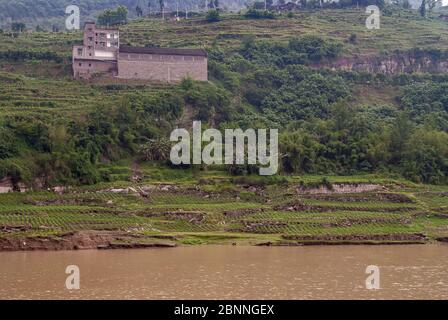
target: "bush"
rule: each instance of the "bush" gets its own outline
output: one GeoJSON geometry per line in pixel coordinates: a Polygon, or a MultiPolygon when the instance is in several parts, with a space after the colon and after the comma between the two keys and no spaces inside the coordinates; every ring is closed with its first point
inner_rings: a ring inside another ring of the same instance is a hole
{"type": "Polygon", "coordinates": [[[251,9],[247,11],[244,16],[249,19],[275,19],[275,14],[269,11],[253,9],[251,9]]]}
{"type": "Polygon", "coordinates": [[[216,22],[220,21],[220,15],[218,10],[212,9],[214,10],[209,10],[207,14],[206,19],[209,22],[216,22]]]}
{"type": "Polygon", "coordinates": [[[50,51],[37,51],[19,50],[15,51],[9,50],[7,51],[0,51],[0,60],[25,61],[23,60],[45,60],[49,61],[62,62],[63,58],[59,56],[54,52],[50,51]]]}
{"type": "Polygon", "coordinates": [[[349,43],[355,44],[356,42],[357,44],[357,35],[355,34],[351,34],[349,37],[349,41],[348,39],[349,43]]]}
{"type": "Polygon", "coordinates": [[[117,10],[112,10],[108,9],[106,10],[98,16],[98,24],[105,26],[111,26],[115,25],[126,24],[127,22],[127,18],[128,10],[123,6],[119,6],[115,9],[117,10]]]}

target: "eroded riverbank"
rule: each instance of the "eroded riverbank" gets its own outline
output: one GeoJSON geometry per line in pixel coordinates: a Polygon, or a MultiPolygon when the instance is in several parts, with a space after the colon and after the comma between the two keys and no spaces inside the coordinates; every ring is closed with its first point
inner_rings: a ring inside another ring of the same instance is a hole
{"type": "MultiPolygon", "coordinates": [[[[184,236],[130,234],[126,232],[110,231],[83,231],[81,232],[70,232],[62,235],[30,237],[8,237],[0,238],[0,252],[17,251],[50,251],[73,250],[89,250],[98,249],[102,250],[160,248],[172,248],[186,245],[182,243],[184,236]]],[[[422,234],[412,234],[405,234],[343,235],[301,236],[269,235],[269,241],[264,241],[262,237],[258,238],[238,238],[238,234],[233,238],[223,235],[222,239],[216,238],[213,244],[218,245],[241,245],[282,247],[283,246],[308,246],[361,245],[428,245],[448,242],[448,238],[444,237],[431,239],[422,234]],[[235,240],[229,243],[231,239],[235,240]]],[[[189,245],[201,245],[200,241],[185,244],[189,245]]]]}

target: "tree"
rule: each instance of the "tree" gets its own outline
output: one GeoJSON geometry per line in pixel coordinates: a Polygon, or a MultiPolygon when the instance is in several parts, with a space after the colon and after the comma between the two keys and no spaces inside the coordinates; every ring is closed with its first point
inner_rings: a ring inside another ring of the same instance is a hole
{"type": "Polygon", "coordinates": [[[13,22],[11,26],[12,31],[18,32],[22,32],[25,31],[26,27],[25,23],[19,22],[13,22]]]}
{"type": "Polygon", "coordinates": [[[101,13],[98,17],[98,24],[105,26],[124,24],[127,23],[127,18],[128,10],[123,6],[119,6],[115,9],[117,10],[112,10],[108,9],[101,13]]]}
{"type": "Polygon", "coordinates": [[[161,9],[162,15],[162,19],[165,19],[165,1],[163,0],[159,0],[159,4],[161,9]]]}
{"type": "Polygon", "coordinates": [[[420,5],[419,11],[421,16],[424,17],[426,16],[426,0],[422,0],[421,7],[420,5]]]}
{"type": "Polygon", "coordinates": [[[435,7],[437,3],[437,0],[427,0],[428,11],[431,11],[429,12],[433,11],[433,10],[435,7]]]}
{"type": "Polygon", "coordinates": [[[218,10],[214,9],[210,10],[209,10],[207,14],[206,19],[209,22],[216,22],[220,21],[220,15],[218,10]]]}
{"type": "Polygon", "coordinates": [[[414,127],[406,113],[401,113],[398,117],[390,133],[390,151],[392,155],[392,162],[398,164],[402,161],[403,153],[408,142],[413,132],[414,127]]]}
{"type": "Polygon", "coordinates": [[[171,144],[169,140],[165,139],[155,140],[157,139],[151,139],[144,145],[140,146],[140,153],[144,161],[165,161],[169,159],[171,147],[171,144]]]}
{"type": "Polygon", "coordinates": [[[136,11],[137,17],[141,17],[143,16],[143,12],[142,8],[138,5],[137,4],[136,11]]]}
{"type": "Polygon", "coordinates": [[[152,6],[152,0],[148,0],[148,6],[147,4],[148,7],[149,15],[150,17],[152,10],[151,12],[152,6]]]}
{"type": "Polygon", "coordinates": [[[411,9],[412,7],[409,1],[410,0],[403,0],[402,4],[401,4],[404,9],[411,9]]]}

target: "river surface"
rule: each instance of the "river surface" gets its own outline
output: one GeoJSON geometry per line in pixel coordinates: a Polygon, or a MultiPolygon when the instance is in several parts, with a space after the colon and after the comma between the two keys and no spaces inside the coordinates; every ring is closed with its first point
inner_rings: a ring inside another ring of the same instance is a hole
{"type": "Polygon", "coordinates": [[[208,246],[182,247],[167,249],[123,250],[104,251],[100,250],[51,252],[0,252],[0,299],[448,299],[448,245],[371,246],[328,246],[294,247],[208,246]],[[77,265],[80,271],[80,290],[70,290],[66,289],[66,269],[67,265],[77,265]],[[366,268],[372,265],[378,267],[380,289],[366,289],[366,268]]]}

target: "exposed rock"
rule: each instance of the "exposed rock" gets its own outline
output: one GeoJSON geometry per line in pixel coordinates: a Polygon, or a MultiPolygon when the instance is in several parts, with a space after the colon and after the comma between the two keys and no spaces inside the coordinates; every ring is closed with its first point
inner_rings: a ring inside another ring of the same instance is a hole
{"type": "Polygon", "coordinates": [[[359,193],[380,190],[386,188],[382,186],[377,184],[371,184],[365,183],[367,184],[332,184],[330,188],[324,185],[314,188],[309,188],[302,186],[298,186],[296,189],[298,194],[321,194],[344,193],[359,193]]]}
{"type": "Polygon", "coordinates": [[[313,66],[317,68],[328,67],[335,70],[355,71],[360,72],[376,73],[392,75],[406,73],[448,73],[448,58],[444,53],[439,59],[426,52],[416,51],[410,51],[408,52],[400,52],[389,55],[377,56],[356,56],[352,58],[342,58],[335,61],[317,64],[313,66]]]}
{"type": "Polygon", "coordinates": [[[240,217],[244,216],[261,212],[262,212],[265,210],[262,208],[258,209],[245,209],[229,211],[225,211],[223,214],[227,217],[233,218],[240,217]]]}
{"type": "Polygon", "coordinates": [[[321,206],[309,205],[303,203],[299,201],[289,203],[285,204],[274,207],[275,210],[280,211],[293,211],[302,212],[307,211],[312,212],[310,211],[319,212],[330,212],[335,210],[334,208],[330,207],[321,206]]]}

